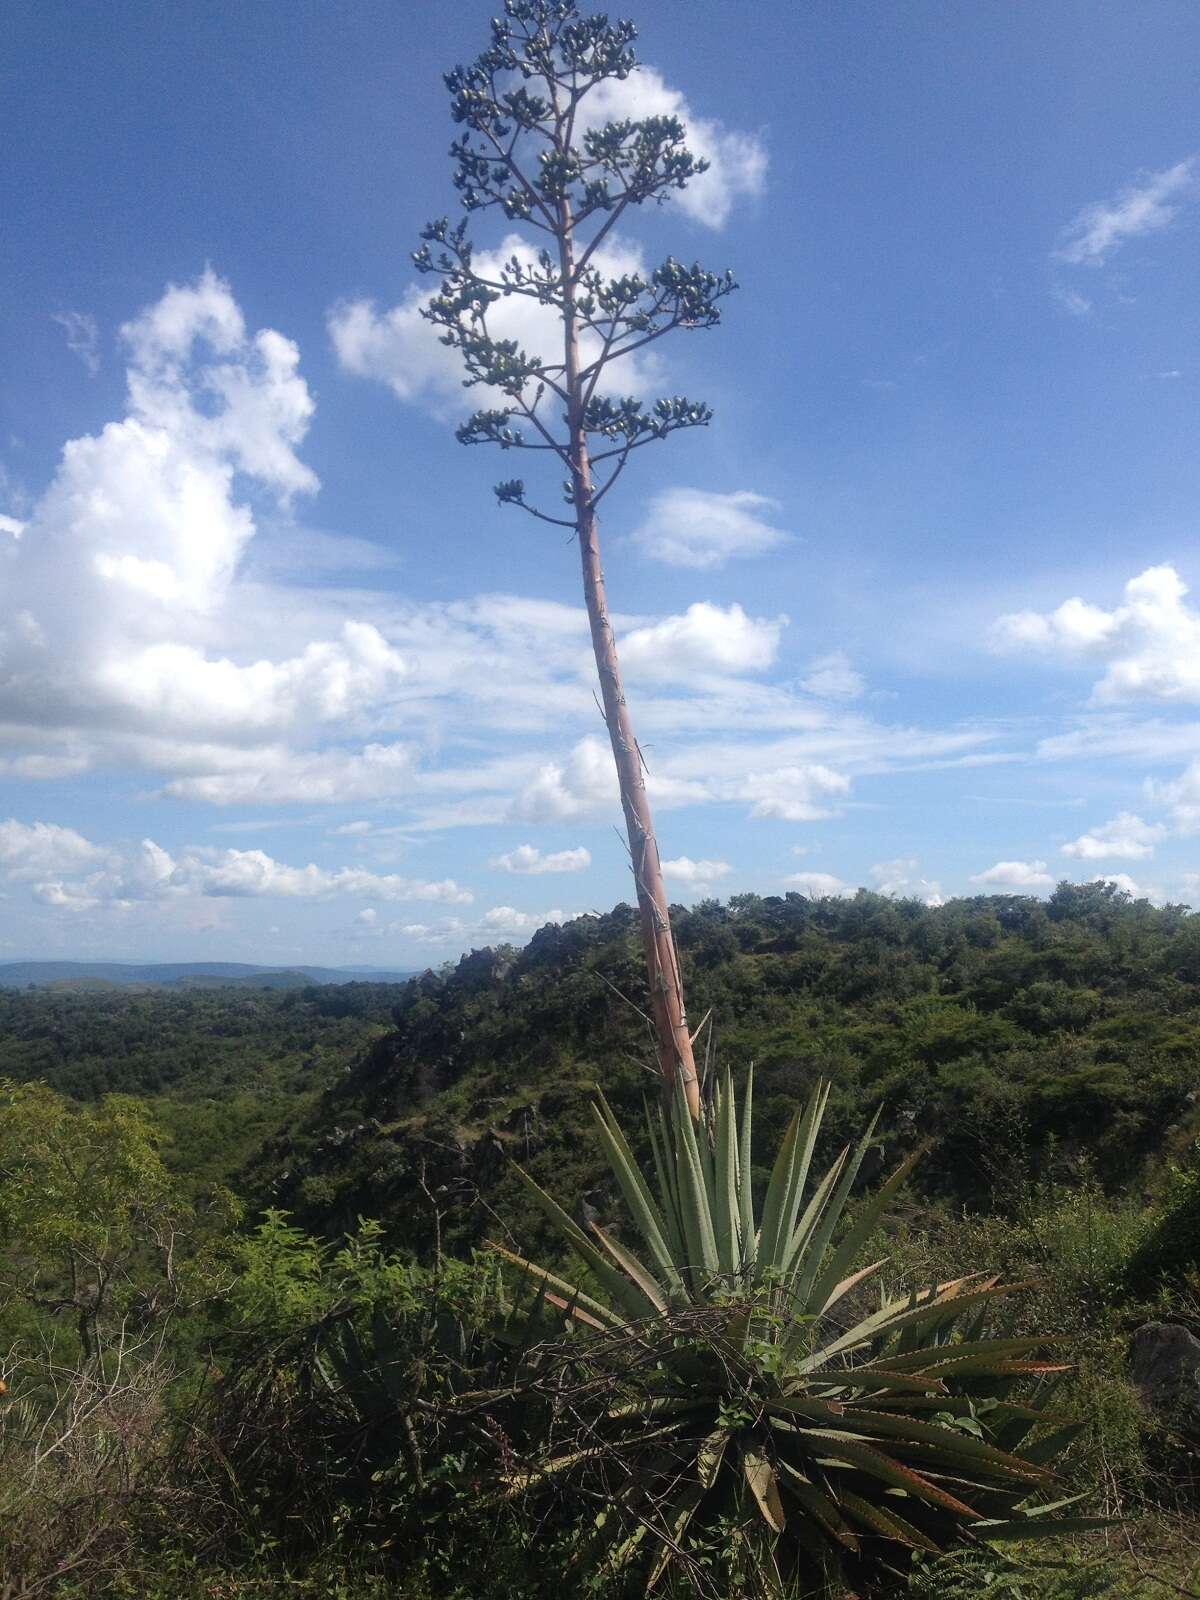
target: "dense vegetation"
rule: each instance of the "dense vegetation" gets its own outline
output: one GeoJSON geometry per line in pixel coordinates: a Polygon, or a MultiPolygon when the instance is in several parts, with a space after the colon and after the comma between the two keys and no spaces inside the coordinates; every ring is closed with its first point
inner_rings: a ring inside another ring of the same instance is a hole
{"type": "MultiPolygon", "coordinates": [[[[880,1143],[888,1161],[932,1140],[919,1180],[925,1195],[976,1210],[1002,1208],[1032,1183],[1092,1180],[1111,1195],[1151,1181],[1147,1160],[1182,1159],[1200,1131],[1200,917],[1130,901],[1109,885],[1062,886],[1046,903],[1030,897],[980,897],[933,908],[862,892],[853,900],[742,896],[675,911],[695,1017],[712,1019],[700,1040],[736,1074],[755,1064],[762,1151],[773,1147],[795,1105],[822,1077],[833,1081],[825,1147],[842,1143],[881,1105],[880,1143]]],[[[581,1195],[594,1189],[603,1169],[586,1136],[589,1090],[597,1082],[627,1122],[649,1088],[645,1024],[629,997],[639,993],[634,913],[619,906],[612,913],[542,930],[525,948],[475,952],[451,969],[409,980],[394,1009],[396,1030],[379,1041],[272,1154],[287,1176],[273,1194],[313,1227],[350,1225],[358,1213],[396,1219],[395,1242],[420,1248],[411,1231],[414,1208],[428,1210],[424,1187],[487,1202],[449,1220],[455,1241],[477,1243],[498,1216],[527,1235],[536,1224],[507,1168],[506,1154],[517,1153],[535,1177],[581,1195]]]]}
{"type": "Polygon", "coordinates": [[[382,1033],[399,990],[391,985],[359,983],[283,991],[218,987],[176,991],[161,989],[0,989],[0,1077],[43,1082],[75,1100],[90,1101],[110,1093],[153,1097],[157,1121],[171,1135],[168,1163],[194,1181],[227,1181],[275,1128],[348,1069],[370,1041],[382,1033]]]}
{"type": "MultiPolygon", "coordinates": [[[[512,1159],[579,1216],[626,1230],[626,1210],[590,1128],[590,1090],[598,1081],[632,1138],[653,1080],[653,1049],[637,1007],[640,954],[632,909],[543,929],[526,948],[482,951],[400,986],[354,985],[289,992],[6,992],[0,1003],[0,1371],[1,1581],[12,1594],[265,1597],[294,1593],[460,1597],[500,1591],[525,1600],[557,1592],[582,1543],[578,1515],[563,1499],[529,1505],[493,1492],[510,1443],[452,1397],[503,1383],[533,1323],[518,1277],[475,1247],[495,1238],[561,1271],[565,1252],[512,1159]]],[[[993,896],[931,908],[863,893],[851,901],[743,896],[674,913],[702,1055],[756,1081],[752,1183],[757,1206],[787,1119],[821,1078],[832,1084],[816,1161],[822,1166],[882,1108],[849,1213],[904,1156],[930,1147],[855,1259],[887,1257],[892,1291],[985,1267],[1041,1286],[1003,1302],[992,1332],[1024,1340],[1064,1333],[1072,1369],[1054,1407],[1085,1421],[1062,1467],[1062,1490],[1127,1520],[1119,1532],[1066,1543],[1052,1558],[976,1550],[893,1581],[915,1594],[1074,1598],[1195,1592],[1196,1433],[1186,1415],[1146,1409],[1129,1381],[1129,1337],[1151,1317],[1200,1333],[1200,918],[1094,886],[1061,888],[1047,901],[993,896]]]]}

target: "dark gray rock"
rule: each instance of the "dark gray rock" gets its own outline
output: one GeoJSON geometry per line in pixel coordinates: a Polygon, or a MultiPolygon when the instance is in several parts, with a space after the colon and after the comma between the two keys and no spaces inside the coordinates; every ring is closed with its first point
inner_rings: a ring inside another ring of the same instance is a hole
{"type": "Polygon", "coordinates": [[[1133,1333],[1130,1352],[1130,1372],[1132,1381],[1146,1405],[1178,1426],[1191,1436],[1200,1438],[1200,1340],[1181,1325],[1149,1321],[1133,1333]]]}

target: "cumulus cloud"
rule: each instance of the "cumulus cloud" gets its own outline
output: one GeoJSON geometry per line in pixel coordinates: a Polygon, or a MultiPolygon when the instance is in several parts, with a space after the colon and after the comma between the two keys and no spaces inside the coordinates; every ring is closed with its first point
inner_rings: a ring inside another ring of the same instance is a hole
{"type": "MultiPolygon", "coordinates": [[[[468,398],[464,390],[462,360],[458,351],[440,343],[440,330],[421,314],[433,291],[433,281],[411,285],[396,305],[383,310],[369,297],[339,302],[328,313],[327,326],[339,363],[345,372],[386,384],[401,401],[422,407],[443,419],[490,401],[468,398]]],[[[492,338],[514,340],[522,349],[551,365],[563,361],[562,325],[554,310],[525,295],[511,293],[489,308],[488,325],[492,338]]],[[[472,261],[480,276],[498,281],[503,267],[515,256],[527,269],[537,266],[538,247],[512,232],[493,250],[477,250],[472,261]]],[[[592,257],[596,268],[608,278],[650,272],[638,245],[611,235],[592,257]]],[[[622,393],[636,391],[654,380],[657,360],[634,354],[609,368],[610,382],[622,393]]],[[[602,347],[598,334],[586,329],[580,336],[580,356],[584,365],[599,357],[602,347]]]]}
{"type": "Polygon", "coordinates": [[[1046,861],[1037,860],[1030,862],[1011,860],[998,862],[989,868],[971,876],[970,882],[987,887],[1010,888],[1039,888],[1051,886],[1055,880],[1046,870],[1046,861]]]}
{"type": "Polygon", "coordinates": [[[828,802],[847,794],[851,785],[844,775],[818,763],[808,765],[782,767],[766,771],[748,773],[737,785],[738,797],[752,801],[750,816],[754,818],[801,822],[823,819],[833,814],[828,802]]]}
{"type": "Polygon", "coordinates": [[[734,869],[726,861],[705,859],[695,860],[685,855],[660,863],[664,878],[698,888],[706,887],[726,876],[734,869]]]}
{"type": "Polygon", "coordinates": [[[68,350],[79,358],[90,374],[95,375],[100,368],[99,341],[99,331],[95,318],[87,313],[70,310],[53,314],[53,320],[64,329],[68,350]]]}
{"type": "Polygon", "coordinates": [[[633,541],[643,555],[668,565],[697,569],[716,569],[735,557],[760,555],[787,543],[791,537],[767,520],[768,514],[779,510],[778,502],[748,489],[725,494],[683,487],[662,490],[651,498],[646,516],[632,535],[633,541]]]}
{"type": "Polygon", "coordinates": [[[764,190],[768,159],[762,137],[728,129],[719,121],[695,115],[683,94],[667,85],[659,72],[645,65],[623,80],[607,80],[591,90],[582,103],[582,116],[588,125],[595,126],[627,118],[638,120],[659,116],[676,117],[686,125],[688,146],[693,154],[709,162],[709,168],[681,191],[673,193],[670,200],[696,222],[716,230],[724,227],[738,198],[759,196],[764,190]]]}
{"type": "Polygon", "coordinates": [[[686,612],[628,632],[619,642],[621,658],[630,675],[667,681],[687,681],[695,674],[739,674],[763,671],[774,662],[786,618],[768,619],[749,617],[737,602],[725,608],[704,601],[691,604],[686,612]]]}
{"type": "Polygon", "coordinates": [[[782,880],[784,885],[814,899],[830,897],[851,897],[855,892],[854,888],[831,874],[815,871],[809,871],[788,875],[782,880]]]}
{"type": "Polygon", "coordinates": [[[1053,257],[1063,264],[1099,267],[1113,252],[1127,241],[1168,227],[1177,216],[1181,203],[1195,193],[1200,164],[1194,155],[1160,171],[1144,174],[1111,199],[1086,205],[1064,230],[1053,257]]]}
{"type": "Polygon", "coordinates": [[[1165,837],[1167,830],[1164,825],[1148,823],[1135,814],[1124,812],[1097,828],[1062,846],[1062,854],[1085,860],[1100,860],[1116,858],[1133,859],[1145,859],[1153,856],[1155,845],[1165,837]]]}
{"type": "MultiPolygon", "coordinates": [[[[591,735],[577,742],[564,762],[554,761],[543,764],[513,800],[508,811],[508,819],[550,824],[574,819],[599,820],[611,815],[619,804],[619,792],[610,746],[591,735]]],[[[714,797],[710,788],[702,782],[653,772],[646,774],[646,789],[652,803],[660,809],[691,803],[701,803],[714,797]]]]}
{"type": "Polygon", "coordinates": [[[1147,797],[1168,810],[1174,827],[1182,834],[1189,835],[1200,833],[1200,759],[1191,762],[1177,778],[1163,782],[1151,780],[1146,785],[1147,797]]]}
{"type": "Polygon", "coordinates": [[[490,864],[493,868],[515,874],[532,875],[571,873],[584,870],[591,865],[591,854],[584,847],[544,853],[536,846],[523,844],[511,851],[493,858],[490,864]]]}
{"type": "MultiPolygon", "coordinates": [[[[297,454],[314,411],[294,343],[269,328],[250,335],[229,286],[209,269],[191,285],[175,285],[120,331],[129,357],[126,417],[65,445],[56,475],[0,564],[0,719],[33,744],[53,731],[75,747],[122,744],[127,757],[138,738],[195,750],[200,742],[302,739],[325,727],[346,728],[363,708],[388,700],[405,680],[406,664],[373,622],[342,617],[331,637],[301,640],[292,652],[247,655],[250,626],[237,638],[239,568],[257,528],[250,499],[265,494],[283,506],[318,487],[316,476],[297,454]]],[[[290,610],[259,590],[254,629],[277,637],[287,635],[290,610]]]]}
{"type": "Polygon", "coordinates": [[[480,931],[485,934],[514,934],[531,933],[548,924],[561,924],[575,914],[557,909],[529,914],[509,906],[497,906],[485,913],[480,923],[480,931]]]}
{"type": "Polygon", "coordinates": [[[0,870],[14,883],[28,883],[35,899],[52,908],[79,911],[105,904],[125,906],[134,902],[180,898],[272,898],[320,901],[345,898],[393,901],[431,901],[458,905],[472,902],[472,894],[451,879],[429,881],[347,867],[328,869],[312,863],[299,867],[281,863],[262,850],[217,849],[193,844],[174,855],[149,838],[133,851],[95,845],[74,830],[42,822],[24,824],[11,820],[0,825],[0,870]]]}
{"type": "Polygon", "coordinates": [[[1109,610],[1073,596],[1052,612],[1023,611],[1000,617],[992,629],[993,647],[1005,651],[1032,651],[1074,662],[1104,662],[1105,670],[1092,689],[1092,702],[1101,705],[1143,700],[1200,703],[1200,613],[1186,602],[1188,588],[1171,564],[1150,567],[1124,585],[1124,603],[1109,610]]]}
{"type": "Polygon", "coordinates": [[[427,900],[466,905],[474,897],[451,879],[430,882],[352,868],[326,869],[311,863],[302,867],[287,866],[260,850],[214,850],[204,847],[190,847],[176,861],[147,840],[143,848],[150,853],[153,866],[151,877],[158,891],[211,896],[288,898],[319,900],[338,898],[375,898],[385,900],[427,900]]]}
{"type": "Polygon", "coordinates": [[[801,681],[801,686],[806,692],[822,698],[849,699],[861,696],[865,689],[865,681],[860,673],[854,669],[847,655],[841,651],[835,651],[815,659],[810,665],[808,673],[801,681]]]}
{"type": "Polygon", "coordinates": [[[29,824],[11,818],[0,823],[0,868],[12,879],[22,881],[48,876],[62,876],[91,868],[104,858],[104,852],[73,829],[40,821],[29,824]]]}

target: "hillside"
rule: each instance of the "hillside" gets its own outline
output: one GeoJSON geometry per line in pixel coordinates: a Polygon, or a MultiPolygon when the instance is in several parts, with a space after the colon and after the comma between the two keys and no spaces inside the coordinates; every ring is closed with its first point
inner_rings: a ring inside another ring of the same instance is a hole
{"type": "MultiPolygon", "coordinates": [[[[1153,1164],[1184,1153],[1200,1129],[1200,919],[1179,908],[1157,909],[1105,885],[1061,886],[1048,902],[1020,896],[963,899],[935,908],[864,893],[850,900],[742,896],[674,911],[694,1026],[710,1017],[697,1046],[739,1074],[755,1064],[761,1148],[769,1148],[796,1103],[820,1076],[834,1080],[826,1141],[839,1142],[879,1106],[881,1156],[932,1144],[918,1174],[923,1193],[975,1209],[990,1209],[1030,1181],[1094,1179],[1110,1193],[1151,1181],[1153,1164]]],[[[261,1192],[317,1228],[338,1230],[361,1213],[385,1218],[397,1242],[423,1249],[432,1237],[432,1194],[454,1244],[473,1243],[503,1223],[539,1239],[542,1231],[508,1166],[513,1154],[559,1193],[575,1197],[602,1181],[588,1130],[590,1089],[597,1082],[627,1121],[653,1082],[646,1025],[633,1005],[643,990],[633,911],[622,905],[609,914],[542,929],[525,948],[475,951],[452,968],[412,979],[398,991],[393,1028],[319,1098],[257,1165],[261,1192]]]]}
{"type": "MultiPolygon", "coordinates": [[[[495,1258],[470,1246],[503,1238],[555,1269],[566,1258],[516,1177],[514,1156],[565,1204],[627,1236],[628,1214],[595,1151],[588,1102],[601,1082],[637,1147],[640,1099],[654,1094],[634,912],[623,907],[543,930],[523,949],[486,949],[400,985],[0,990],[0,1078],[7,1078],[0,1155],[11,1193],[0,1243],[0,1327],[19,1404],[0,1408],[0,1444],[22,1461],[22,1417],[60,1404],[45,1372],[71,1373],[76,1322],[166,1339],[170,1366],[139,1368],[143,1500],[105,1499],[103,1561],[69,1596],[338,1593],[423,1600],[476,1594],[476,1489],[525,1412],[503,1413],[498,1434],[475,1424],[450,1448],[437,1407],[452,1383],[476,1396],[511,1356],[495,1258]],[[120,1281],[107,1321],[72,1276],[78,1249],[94,1248],[95,1171],[107,1188],[103,1237],[120,1281]],[[413,1435],[398,1435],[393,1376],[378,1393],[375,1361],[413,1384],[428,1482],[408,1476],[413,1435]],[[180,1273],[162,1250],[163,1221],[179,1226],[180,1273]],[[183,1591],[158,1582],[178,1569],[198,1576],[183,1591]]],[[[972,1600],[985,1591],[1024,1600],[1150,1599],[1145,1572],[1162,1572],[1180,1594],[1195,1568],[1195,1428],[1173,1399],[1148,1403],[1130,1364],[1132,1343],[1200,1334],[1200,1172],[1191,1151],[1200,1132],[1200,918],[1096,886],[1060,888],[1052,898],[982,897],[933,908],[865,893],[849,900],[741,896],[674,910],[701,1054],[756,1078],[752,1187],[760,1197],[782,1127],[818,1077],[834,1081],[818,1163],[883,1108],[853,1205],[903,1153],[930,1146],[913,1180],[892,1199],[861,1259],[886,1260],[889,1286],[936,1283],[983,1270],[1027,1287],[998,1309],[993,1331],[1005,1338],[1064,1336],[1071,1369],[1058,1403],[1086,1424],[1064,1467],[1063,1492],[1127,1519],[1128,1544],[1066,1543],[1045,1569],[976,1552],[950,1570],[918,1565],[886,1593],[972,1600]]],[[[498,1591],[546,1600],[553,1568],[528,1559],[546,1533],[494,1511],[486,1548],[498,1591]]],[[[55,1573],[75,1533],[50,1498],[1,1558],[55,1573]]],[[[78,1468],[71,1464],[60,1493],[76,1504],[78,1468]]],[[[551,1535],[571,1542],[579,1530],[550,1516],[551,1535]]]]}

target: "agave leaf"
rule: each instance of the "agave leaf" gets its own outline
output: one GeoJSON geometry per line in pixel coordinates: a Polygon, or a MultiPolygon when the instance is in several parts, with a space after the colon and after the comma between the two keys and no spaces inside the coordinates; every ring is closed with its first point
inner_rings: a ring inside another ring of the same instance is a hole
{"type": "Polygon", "coordinates": [[[1045,1469],[1011,1456],[961,1431],[935,1427],[930,1430],[940,1438],[931,1438],[928,1433],[917,1433],[919,1425],[913,1418],[903,1432],[861,1424],[856,1413],[845,1424],[861,1431],[864,1437],[875,1440],[897,1456],[916,1456],[952,1471],[984,1471],[1000,1478],[1028,1484],[1044,1484],[1054,1476],[1045,1469]]]}
{"type": "Polygon", "coordinates": [[[859,1539],[842,1515],[837,1505],[824,1490],[786,1461],[782,1461],[783,1476],[780,1481],[784,1489],[799,1501],[805,1509],[839,1544],[855,1553],[860,1549],[859,1539]]]}
{"type": "Polygon", "coordinates": [[[795,1416],[819,1418],[823,1420],[835,1420],[843,1417],[847,1409],[842,1401],[815,1397],[778,1397],[767,1402],[765,1409],[769,1417],[780,1415],[791,1417],[795,1416]]]}
{"type": "Polygon", "coordinates": [[[1023,1356],[1053,1343],[1062,1341],[1052,1336],[1000,1338],[931,1346],[907,1352],[889,1352],[885,1359],[892,1370],[935,1371],[942,1372],[953,1368],[958,1361],[981,1357],[1010,1358],[1023,1356]]]}
{"type": "Polygon", "coordinates": [[[673,1119],[677,1184],[689,1251],[688,1263],[693,1275],[693,1290],[697,1298],[701,1298],[702,1275],[710,1280],[719,1274],[719,1265],[707,1184],[703,1171],[696,1132],[681,1092],[677,1090],[673,1119]]]}
{"type": "Polygon", "coordinates": [[[646,1124],[662,1202],[662,1212],[669,1249],[676,1268],[680,1269],[687,1259],[686,1236],[683,1228],[673,1164],[669,1158],[670,1145],[661,1105],[657,1103],[653,1109],[646,1105],[646,1124]]]}
{"type": "MultiPolygon", "coordinates": [[[[806,1308],[811,1298],[825,1298],[813,1295],[814,1284],[818,1281],[824,1255],[840,1219],[864,1157],[873,1140],[879,1114],[877,1110],[849,1159],[845,1162],[837,1185],[797,1260],[795,1290],[796,1302],[806,1308]]],[[[830,1279],[830,1287],[841,1276],[843,1268],[839,1266],[830,1279]]]]}
{"type": "Polygon", "coordinates": [[[757,1243],[752,1194],[751,1161],[751,1141],[754,1067],[752,1062],[748,1070],[744,1094],[739,1147],[739,1206],[743,1257],[748,1268],[753,1266],[757,1250],[757,1243]]]}
{"type": "Polygon", "coordinates": [[[494,1241],[485,1241],[485,1247],[505,1259],[538,1282],[544,1298],[559,1309],[598,1329],[619,1325],[622,1319],[609,1308],[569,1283],[494,1241]],[[560,1291],[558,1296],[549,1292],[549,1285],[560,1291]]]}
{"type": "Polygon", "coordinates": [[[731,1075],[727,1069],[723,1075],[715,1112],[715,1214],[718,1255],[722,1272],[731,1278],[740,1271],[742,1264],[740,1209],[738,1197],[737,1144],[734,1097],[731,1075]]]}
{"type": "MultiPolygon", "coordinates": [[[[891,1336],[903,1328],[940,1320],[952,1311],[948,1298],[940,1298],[896,1313],[891,1307],[864,1320],[819,1351],[809,1356],[802,1365],[803,1370],[822,1364],[835,1354],[839,1354],[882,1336],[891,1336]]],[[[954,1308],[963,1309],[968,1305],[1032,1287],[1029,1281],[990,1285],[957,1297],[954,1308]]]]}
{"type": "MultiPolygon", "coordinates": [[[[982,1466],[1004,1478],[1012,1478],[1025,1483],[1042,1483],[1052,1476],[1046,1469],[1009,1455],[982,1441],[951,1428],[923,1423],[914,1418],[888,1413],[876,1413],[849,1406],[832,1427],[820,1428],[833,1442],[851,1438],[863,1444],[876,1445],[894,1455],[918,1455],[953,1472],[982,1466]]],[[[814,1423],[805,1428],[792,1426],[788,1430],[810,1434],[818,1426],[814,1423]]]]}
{"type": "Polygon", "coordinates": [[[818,1383],[836,1385],[842,1390],[867,1391],[882,1390],[943,1395],[949,1393],[941,1379],[921,1373],[896,1373],[883,1366],[868,1365],[849,1368],[835,1368],[806,1374],[806,1383],[818,1383]]]}
{"type": "Polygon", "coordinates": [[[816,1277],[811,1290],[813,1304],[826,1308],[840,1279],[855,1259],[861,1247],[875,1230],[881,1216],[924,1152],[919,1150],[910,1155],[891,1176],[860,1208],[854,1222],[832,1252],[828,1263],[816,1277]]]}
{"type": "Polygon", "coordinates": [[[590,1230],[617,1264],[638,1287],[659,1313],[665,1313],[667,1309],[667,1300],[662,1287],[636,1256],[597,1224],[593,1223],[590,1230]]]}
{"type": "MultiPolygon", "coordinates": [[[[785,1276],[794,1276],[806,1258],[805,1253],[849,1158],[850,1150],[848,1146],[840,1152],[815,1189],[802,1215],[792,1229],[790,1238],[783,1243],[781,1269],[785,1276]]],[[[800,1298],[793,1283],[790,1288],[792,1308],[799,1313],[808,1312],[808,1303],[800,1298]]]]}
{"type": "Polygon", "coordinates": [[[603,1096],[597,1090],[597,1102],[592,1105],[592,1112],[608,1162],[621,1189],[634,1221],[649,1251],[659,1277],[670,1290],[682,1293],[682,1280],[667,1243],[665,1220],[646,1183],[623,1134],[603,1096]]]}
{"type": "Polygon", "coordinates": [[[700,1483],[705,1490],[712,1487],[716,1480],[730,1439],[730,1432],[726,1429],[717,1429],[701,1442],[697,1456],[697,1476],[700,1483]]]}
{"type": "Polygon", "coordinates": [[[873,1532],[911,1547],[920,1549],[932,1554],[941,1554],[941,1547],[929,1535],[889,1507],[874,1504],[849,1489],[840,1489],[839,1502],[847,1513],[873,1532]]]}
{"type": "Polygon", "coordinates": [[[1085,1422],[1071,1422],[1025,1447],[1022,1452],[1025,1458],[1036,1463],[1050,1462],[1059,1457],[1084,1429],[1085,1422]]]}
{"type": "Polygon", "coordinates": [[[765,1270],[783,1271],[783,1251],[791,1238],[830,1089],[826,1082],[815,1087],[804,1109],[794,1115],[780,1148],[769,1180],[764,1202],[758,1245],[758,1276],[760,1280],[765,1270]]]}
{"type": "Polygon", "coordinates": [[[881,1259],[845,1277],[834,1288],[819,1309],[817,1315],[824,1316],[850,1291],[885,1264],[887,1257],[881,1259]]]}
{"type": "Polygon", "coordinates": [[[829,1453],[826,1459],[831,1466],[842,1464],[858,1469],[915,1497],[937,1505],[965,1519],[977,1520],[979,1513],[918,1472],[898,1462],[888,1455],[850,1434],[832,1429],[797,1429],[808,1438],[814,1447],[824,1447],[829,1453]]]}
{"type": "Polygon", "coordinates": [[[706,1409],[709,1403],[705,1398],[700,1400],[672,1397],[660,1397],[643,1400],[633,1400],[608,1407],[603,1413],[608,1420],[620,1420],[632,1417],[655,1417],[663,1415],[682,1416],[706,1409]]]}
{"type": "Polygon", "coordinates": [[[749,1449],[743,1451],[742,1462],[744,1476],[764,1521],[773,1532],[780,1533],[786,1526],[786,1515],[780,1497],[777,1477],[771,1464],[757,1452],[749,1449]]]}
{"type": "Polygon", "coordinates": [[[1021,1516],[1007,1521],[982,1521],[973,1525],[972,1534],[985,1541],[1027,1540],[1062,1537],[1107,1529],[1113,1527],[1113,1520],[1100,1517],[1076,1517],[1048,1519],[1039,1521],[1029,1516],[1021,1516]]]}
{"type": "Polygon", "coordinates": [[[611,1265],[601,1252],[590,1242],[578,1226],[536,1182],[515,1162],[514,1169],[542,1211],[559,1230],[591,1269],[608,1294],[635,1320],[653,1314],[654,1304],[632,1281],[611,1265]]]}

